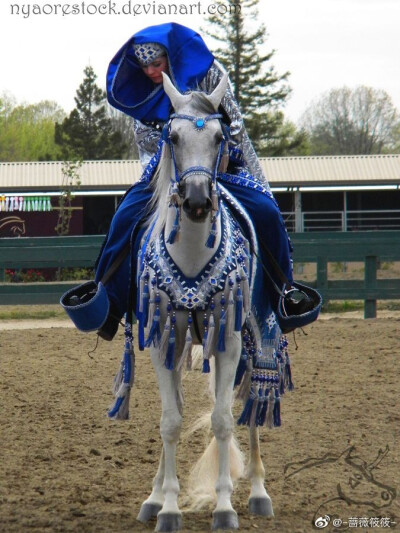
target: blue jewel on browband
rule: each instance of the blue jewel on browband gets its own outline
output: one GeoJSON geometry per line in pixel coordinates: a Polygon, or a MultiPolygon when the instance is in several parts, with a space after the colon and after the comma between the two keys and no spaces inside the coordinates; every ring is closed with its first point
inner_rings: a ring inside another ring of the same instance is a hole
{"type": "Polygon", "coordinates": [[[204,119],[200,118],[195,121],[195,128],[199,130],[204,129],[205,125],[205,123],[204,119]]]}

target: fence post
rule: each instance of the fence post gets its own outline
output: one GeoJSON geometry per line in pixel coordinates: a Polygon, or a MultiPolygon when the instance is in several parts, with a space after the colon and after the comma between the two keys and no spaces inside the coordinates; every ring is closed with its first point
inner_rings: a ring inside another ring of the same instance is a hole
{"type": "MultiPolygon", "coordinates": [[[[377,262],[377,256],[366,256],[365,261],[365,289],[376,288],[377,262]]],[[[377,314],[377,304],[376,299],[366,299],[364,302],[364,318],[376,318],[377,314]]]]}
{"type": "Polygon", "coordinates": [[[324,291],[328,286],[327,260],[327,258],[325,257],[318,256],[317,259],[317,284],[316,288],[321,291],[324,292],[324,291]]]}

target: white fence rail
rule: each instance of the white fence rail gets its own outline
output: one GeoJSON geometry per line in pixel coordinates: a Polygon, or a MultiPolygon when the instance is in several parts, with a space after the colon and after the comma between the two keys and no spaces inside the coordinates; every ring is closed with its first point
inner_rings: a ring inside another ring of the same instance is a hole
{"type": "MultiPolygon", "coordinates": [[[[316,231],[359,231],[382,230],[400,230],[400,210],[350,210],[348,211],[309,211],[301,212],[300,217],[300,224],[297,225],[301,232],[316,231]]],[[[296,219],[295,212],[282,212],[288,232],[296,232],[296,219]]]]}

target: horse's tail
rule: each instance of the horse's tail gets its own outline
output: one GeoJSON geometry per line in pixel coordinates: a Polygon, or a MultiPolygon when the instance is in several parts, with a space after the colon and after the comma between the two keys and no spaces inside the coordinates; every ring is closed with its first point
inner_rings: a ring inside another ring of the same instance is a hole
{"type": "MultiPolygon", "coordinates": [[[[202,416],[191,428],[186,434],[186,438],[195,432],[201,430],[203,434],[206,432],[208,445],[203,453],[191,470],[188,480],[188,485],[185,492],[186,493],[185,504],[191,511],[196,511],[209,504],[216,502],[216,494],[215,489],[218,473],[218,451],[216,437],[209,438],[211,434],[211,411],[202,416]]],[[[230,471],[233,484],[244,475],[244,457],[240,449],[236,438],[232,436],[230,447],[230,471]]],[[[211,364],[210,380],[213,384],[215,372],[214,364],[211,364]]],[[[210,363],[215,361],[211,358],[210,363]]]]}

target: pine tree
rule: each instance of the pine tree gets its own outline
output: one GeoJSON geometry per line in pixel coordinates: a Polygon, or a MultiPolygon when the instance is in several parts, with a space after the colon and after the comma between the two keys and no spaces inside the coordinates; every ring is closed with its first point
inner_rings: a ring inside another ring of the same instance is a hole
{"type": "Polygon", "coordinates": [[[119,132],[114,131],[111,121],[107,114],[106,95],[96,84],[97,77],[92,67],[85,67],[84,72],[85,78],[77,90],[75,100],[76,106],[61,124],[56,124],[55,137],[56,143],[60,145],[64,159],[98,160],[103,159],[121,159],[126,147],[119,132]]]}
{"type": "Polygon", "coordinates": [[[289,142],[284,138],[288,129],[285,122],[283,113],[278,110],[279,106],[283,105],[291,90],[287,82],[290,73],[278,74],[270,63],[275,53],[275,49],[266,54],[260,51],[264,46],[267,36],[266,28],[264,24],[259,25],[257,29],[251,30],[247,21],[256,20],[258,15],[257,7],[259,0],[227,0],[226,5],[230,5],[226,13],[217,13],[208,17],[208,21],[214,30],[204,30],[209,36],[224,45],[214,50],[215,55],[229,72],[234,90],[234,94],[243,115],[248,133],[259,155],[283,155],[302,145],[304,137],[295,135],[289,142]],[[281,150],[276,149],[281,145],[281,150]]]}

